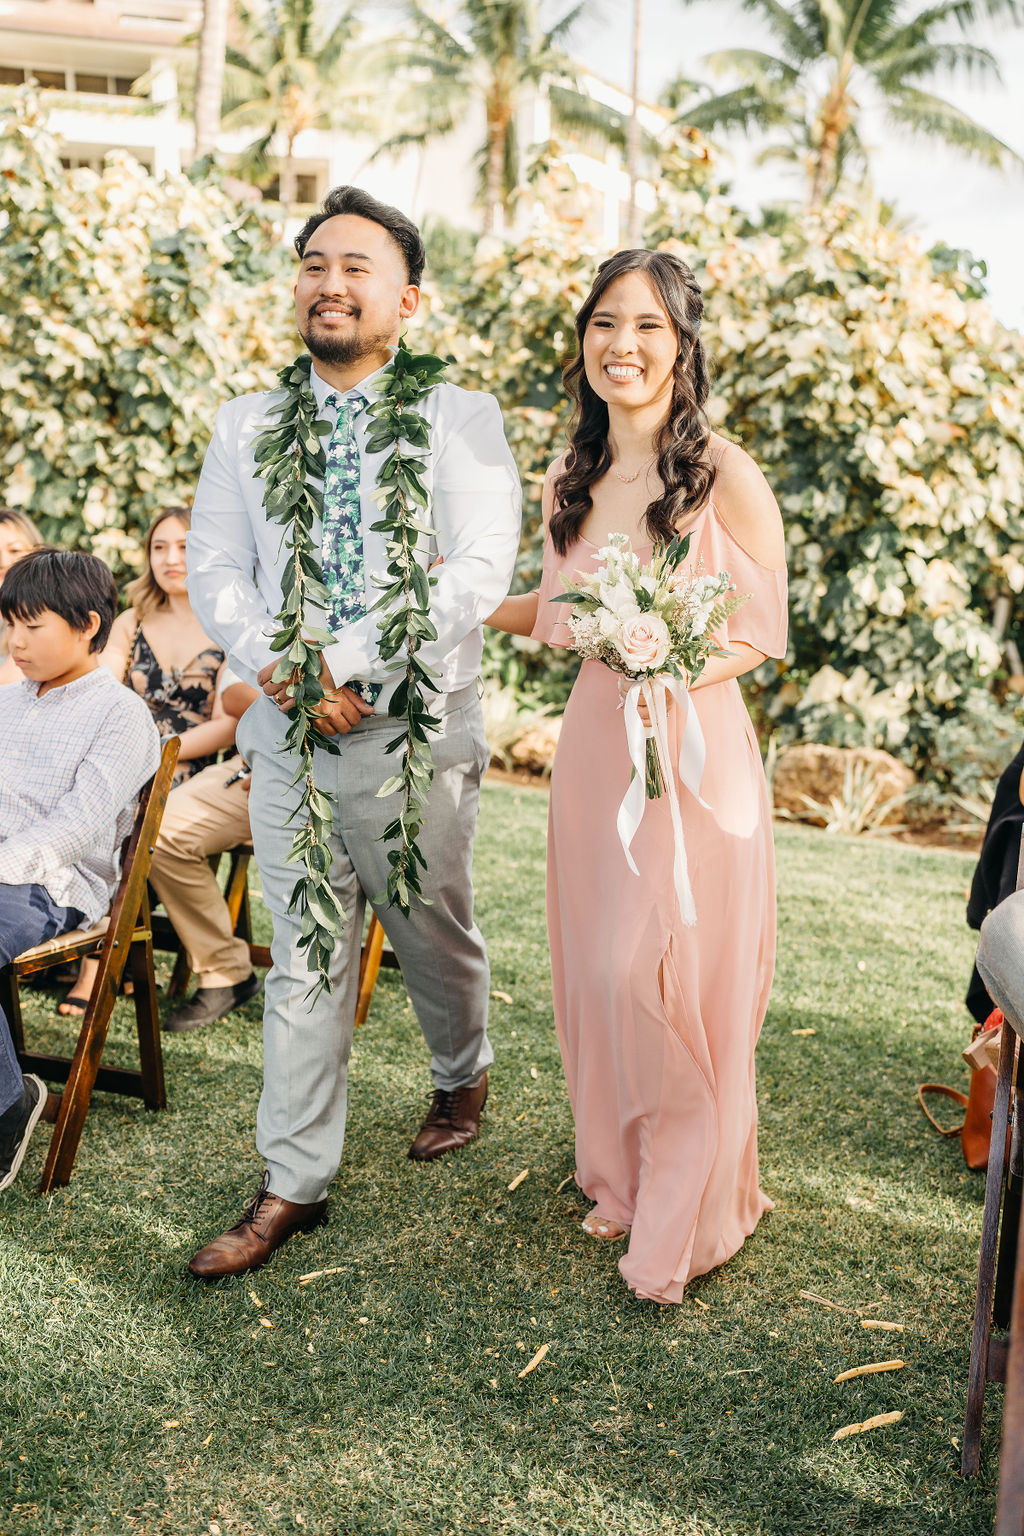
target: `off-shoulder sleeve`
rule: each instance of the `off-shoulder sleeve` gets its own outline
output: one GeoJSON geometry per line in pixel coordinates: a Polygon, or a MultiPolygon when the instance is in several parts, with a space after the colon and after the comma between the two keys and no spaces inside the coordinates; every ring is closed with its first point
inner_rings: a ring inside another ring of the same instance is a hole
{"type": "Polygon", "coordinates": [[[737,594],[749,594],[747,601],[728,621],[722,638],[724,643],[744,643],[767,656],[783,659],[786,655],[788,635],[788,580],[786,569],[775,569],[762,565],[739,544],[720,516],[714,516],[714,538],[715,570],[728,570],[737,594]]]}
{"type": "Polygon", "coordinates": [[[569,648],[571,644],[571,634],[564,620],[566,605],[552,603],[551,599],[566,591],[560,577],[562,565],[549,537],[545,544],[542,576],[538,592],[538,607],[537,618],[530,637],[558,648],[569,648]]]}

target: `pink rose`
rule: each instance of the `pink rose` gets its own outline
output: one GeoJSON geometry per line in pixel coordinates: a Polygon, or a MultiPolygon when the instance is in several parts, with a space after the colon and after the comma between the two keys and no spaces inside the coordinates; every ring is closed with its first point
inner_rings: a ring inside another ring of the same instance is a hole
{"type": "Polygon", "coordinates": [[[625,618],[615,645],[622,659],[631,672],[636,672],[659,669],[668,657],[670,649],[670,633],[664,620],[656,614],[647,613],[625,618]]]}

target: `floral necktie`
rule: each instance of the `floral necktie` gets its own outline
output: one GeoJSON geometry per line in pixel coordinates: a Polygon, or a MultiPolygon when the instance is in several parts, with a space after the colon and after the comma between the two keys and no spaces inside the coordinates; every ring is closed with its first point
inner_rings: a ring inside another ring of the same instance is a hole
{"type": "MultiPolygon", "coordinates": [[[[328,627],[333,631],[343,628],[346,623],[364,616],[366,612],[360,481],[360,454],[353,421],[366,402],[360,394],[353,394],[341,401],[332,393],[325,398],[325,409],[337,408],[337,421],[327,445],[323,495],[321,558],[324,584],[329,594],[327,611],[328,627]]],[[[347,684],[369,703],[375,703],[380,691],[380,685],[351,681],[347,684]]]]}

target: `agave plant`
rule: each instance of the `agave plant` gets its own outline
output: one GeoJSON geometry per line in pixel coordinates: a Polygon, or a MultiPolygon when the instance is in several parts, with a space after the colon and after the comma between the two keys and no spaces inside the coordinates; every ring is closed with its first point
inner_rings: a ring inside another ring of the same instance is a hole
{"type": "Polygon", "coordinates": [[[883,784],[873,764],[848,760],[845,767],[842,793],[831,795],[827,804],[805,794],[801,796],[807,807],[805,816],[795,816],[784,811],[776,811],[776,815],[789,819],[823,822],[826,833],[848,836],[869,835],[889,835],[903,829],[905,823],[891,820],[893,813],[913,797],[913,790],[883,798],[883,784]]]}

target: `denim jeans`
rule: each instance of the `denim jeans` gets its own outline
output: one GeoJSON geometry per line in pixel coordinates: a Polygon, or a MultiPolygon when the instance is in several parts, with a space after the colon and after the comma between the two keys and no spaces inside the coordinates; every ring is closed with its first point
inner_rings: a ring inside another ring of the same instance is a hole
{"type": "MultiPolygon", "coordinates": [[[[82,915],[77,909],[58,906],[42,885],[11,885],[0,882],[0,967],[29,948],[79,925],[82,915]]],[[[15,1053],[8,1020],[0,1007],[0,1114],[16,1102],[22,1091],[23,1074],[15,1053]]]]}

